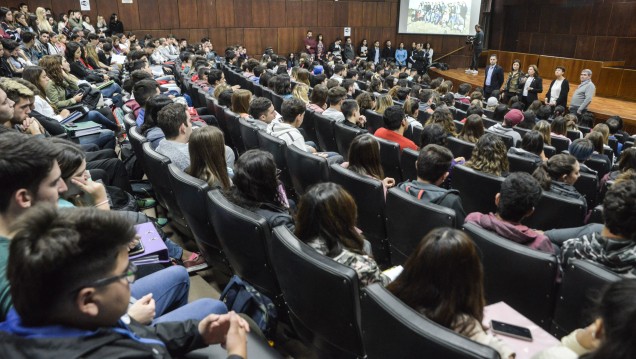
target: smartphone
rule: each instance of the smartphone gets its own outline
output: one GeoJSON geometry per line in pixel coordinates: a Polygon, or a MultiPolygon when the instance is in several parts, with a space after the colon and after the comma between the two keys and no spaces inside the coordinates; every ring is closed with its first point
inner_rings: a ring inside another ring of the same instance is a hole
{"type": "Polygon", "coordinates": [[[527,328],[514,325],[498,321],[492,320],[491,323],[491,328],[493,332],[499,334],[508,336],[527,341],[533,341],[532,335],[529,329],[527,328]]]}

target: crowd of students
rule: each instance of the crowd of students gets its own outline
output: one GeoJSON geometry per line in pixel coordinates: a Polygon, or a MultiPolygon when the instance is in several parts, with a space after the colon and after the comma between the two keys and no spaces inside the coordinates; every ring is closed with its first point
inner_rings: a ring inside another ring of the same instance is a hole
{"type": "MultiPolygon", "coordinates": [[[[462,230],[438,227],[425,236],[405,264],[403,272],[392,282],[375,260],[370,245],[356,225],[357,203],[342,186],[332,183],[318,183],[300,197],[289,199],[271,153],[253,149],[240,154],[226,144],[227,133],[215,126],[216,119],[201,108],[193,108],[193,99],[183,92],[183,77],[255,128],[311,154],[382,183],[385,191],[393,186],[419,200],[454,209],[459,227],[468,221],[524,246],[557,255],[564,266],[570,258],[590,259],[626,277],[634,277],[636,262],[636,151],[632,146],[634,138],[622,130],[622,121],[617,115],[593,127],[584,137],[581,123],[592,126],[591,114],[567,114],[563,107],[531,102],[512,96],[508,103],[490,102],[481,89],[462,84],[431,78],[392,60],[314,58],[303,51],[298,62],[268,52],[259,59],[249,58],[243,46],[230,46],[220,58],[207,38],[192,46],[172,37],[137,41],[133,35],[122,35],[123,27],[114,16],[114,27],[76,28],[82,13],[69,11],[70,40],[59,53],[32,51],[36,39],[40,50],[46,29],[7,27],[0,85],[0,219],[0,269],[7,274],[0,279],[0,337],[12,354],[29,342],[29,356],[46,356],[49,349],[63,347],[69,355],[90,350],[96,356],[118,355],[124,351],[176,356],[208,344],[224,343],[232,358],[245,357],[247,322],[211,298],[187,304],[188,270],[206,266],[202,257],[163,238],[177,266],[159,268],[135,281],[137,268],[128,262],[128,250],[137,244],[132,223],[152,222],[135,204],[118,209],[113,198],[134,194],[129,181],[134,168],[127,168],[114,150],[128,145],[115,111],[123,106],[134,116],[138,133],[148,139],[153,150],[165,156],[181,170],[219,189],[230,201],[265,218],[272,229],[282,224],[316,251],[356,270],[362,286],[379,282],[405,303],[435,322],[497,350],[504,359],[515,355],[507,346],[487,333],[481,323],[484,309],[483,271],[475,245],[462,230]],[[612,186],[601,186],[604,224],[589,223],[582,227],[539,231],[521,224],[536,211],[543,190],[588,203],[574,186],[581,172],[592,173],[612,186]],[[495,199],[496,213],[465,213],[459,192],[452,188],[452,172],[457,165],[505,178],[495,199]],[[345,162],[342,153],[329,152],[308,140],[302,124],[307,110],[363,132],[352,141],[345,162]],[[400,149],[419,151],[415,180],[398,183],[383,173],[378,139],[397,143],[400,149]],[[66,130],[59,123],[74,111],[83,111],[80,121],[93,121],[103,126],[99,134],[73,142],[63,139],[66,130]],[[226,80],[224,67],[241,74],[247,81],[272,91],[283,100],[278,114],[272,101],[226,80]],[[509,171],[508,152],[531,159],[538,166],[533,174],[509,171]],[[452,153],[446,146],[451,137],[475,144],[470,160],[452,153]],[[570,141],[567,152],[546,156],[544,149],[554,138],[570,141]],[[601,173],[584,165],[592,158],[604,160],[608,169],[601,173]],[[370,128],[366,113],[382,117],[383,127],[370,128]],[[463,124],[454,117],[461,105],[469,105],[463,124]],[[610,138],[616,142],[614,155],[606,156],[610,138]],[[514,145],[508,150],[501,136],[511,136],[514,145]],[[578,138],[571,142],[567,132],[578,132],[578,138]],[[110,61],[119,51],[122,63],[110,61]],[[486,129],[486,119],[498,122],[486,129]],[[528,129],[522,136],[514,128],[528,129]],[[111,30],[112,38],[100,36],[111,30]]],[[[612,294],[633,295],[636,289],[631,279],[612,285],[603,297],[600,318],[589,327],[564,338],[563,347],[552,349],[564,357],[590,352],[591,357],[629,358],[633,353],[613,351],[632,340],[619,313],[628,318],[636,312],[612,294]]]]}

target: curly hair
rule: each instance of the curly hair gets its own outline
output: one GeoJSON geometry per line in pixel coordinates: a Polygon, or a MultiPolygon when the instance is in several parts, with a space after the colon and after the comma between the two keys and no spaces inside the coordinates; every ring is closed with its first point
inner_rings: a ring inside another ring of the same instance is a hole
{"type": "Polygon", "coordinates": [[[41,58],[38,65],[44,69],[48,76],[56,85],[60,86],[64,86],[65,82],[62,66],[62,61],[63,57],[60,55],[46,55],[41,58]]]}
{"type": "Polygon", "coordinates": [[[471,156],[471,158],[465,165],[473,169],[498,176],[501,176],[509,172],[509,164],[507,156],[507,149],[503,141],[497,135],[490,133],[485,133],[477,142],[471,156]]]}
{"type": "Polygon", "coordinates": [[[438,107],[433,113],[430,117],[425,124],[427,125],[432,124],[438,124],[442,126],[447,133],[447,134],[457,138],[456,126],[453,120],[453,116],[449,109],[445,107],[438,107]]]}

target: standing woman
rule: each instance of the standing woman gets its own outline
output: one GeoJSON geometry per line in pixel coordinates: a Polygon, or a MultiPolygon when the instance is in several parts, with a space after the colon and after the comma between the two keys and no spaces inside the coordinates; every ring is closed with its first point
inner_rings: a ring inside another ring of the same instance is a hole
{"type": "Polygon", "coordinates": [[[565,72],[565,68],[561,66],[557,66],[555,70],[555,79],[551,83],[546,95],[546,97],[544,101],[546,105],[550,105],[553,111],[556,106],[562,106],[566,108],[568,94],[569,92],[569,84],[568,80],[564,76],[565,72]]]}
{"type": "Polygon", "coordinates": [[[408,55],[407,51],[404,47],[404,43],[402,41],[399,45],[398,49],[396,50],[395,57],[397,64],[400,67],[406,67],[406,62],[408,55]]]}
{"type": "Polygon", "coordinates": [[[503,98],[503,102],[508,103],[512,97],[517,96],[521,93],[521,89],[519,88],[519,84],[520,78],[524,77],[524,73],[520,70],[521,64],[519,59],[515,59],[512,64],[512,68],[508,75],[508,79],[504,88],[503,98]]]}
{"type": "Polygon", "coordinates": [[[538,94],[542,93],[543,89],[542,84],[542,80],[539,74],[538,69],[536,65],[530,65],[528,69],[528,73],[525,79],[520,79],[519,84],[519,88],[523,90],[521,92],[522,96],[522,100],[526,108],[536,100],[538,100],[538,94]]]}
{"type": "Polygon", "coordinates": [[[319,60],[323,60],[323,58],[325,51],[325,46],[323,40],[323,36],[322,34],[318,34],[317,38],[316,51],[316,58],[319,60]]]}
{"type": "Polygon", "coordinates": [[[430,43],[428,41],[424,46],[424,48],[423,48],[425,60],[427,64],[427,66],[430,66],[431,65],[433,61],[433,57],[434,51],[432,48],[430,43]]]}
{"type": "Polygon", "coordinates": [[[368,44],[367,39],[363,39],[359,47],[359,49],[358,53],[361,60],[366,60],[368,55],[368,44]]]}
{"type": "Polygon", "coordinates": [[[117,34],[124,33],[124,29],[123,24],[118,18],[118,15],[115,13],[113,13],[110,18],[110,22],[109,22],[108,26],[110,33],[111,36],[117,34]]]}

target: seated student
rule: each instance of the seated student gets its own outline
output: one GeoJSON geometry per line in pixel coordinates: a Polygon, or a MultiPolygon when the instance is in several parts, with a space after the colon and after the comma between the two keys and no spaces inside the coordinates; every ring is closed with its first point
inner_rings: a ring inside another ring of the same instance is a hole
{"type": "Polygon", "coordinates": [[[340,122],[347,126],[360,129],[365,129],[366,125],[366,117],[360,114],[360,109],[357,102],[354,100],[344,100],[341,105],[341,112],[344,116],[345,120],[340,122]]]}
{"type": "Polygon", "coordinates": [[[134,227],[115,213],[93,209],[68,209],[59,211],[49,206],[39,206],[32,209],[15,223],[7,270],[14,306],[9,312],[6,321],[0,325],[0,335],[4,352],[14,356],[23,354],[26,346],[30,357],[77,356],[96,358],[132,356],[143,357],[157,356],[164,357],[179,356],[206,345],[225,343],[231,358],[246,358],[246,333],[249,329],[248,324],[233,312],[221,315],[213,314],[204,317],[199,321],[165,322],[146,327],[126,314],[131,294],[130,283],[134,282],[137,267],[128,260],[128,245],[135,235],[134,227]]]}
{"type": "Polygon", "coordinates": [[[188,146],[190,159],[190,165],[186,168],[185,172],[206,182],[212,188],[218,188],[227,189],[232,185],[229,175],[233,175],[233,170],[227,167],[226,161],[224,156],[225,146],[223,132],[218,128],[214,126],[204,126],[191,134],[188,146]]]}
{"type": "Polygon", "coordinates": [[[407,121],[409,125],[409,129],[412,133],[413,128],[417,128],[422,129],[423,127],[422,123],[418,121],[419,111],[419,100],[416,98],[412,98],[410,97],[404,101],[403,107],[405,112],[407,116],[407,121]]]}
{"type": "Polygon", "coordinates": [[[231,111],[235,113],[241,117],[241,118],[245,118],[250,117],[248,113],[251,100],[252,100],[252,95],[250,91],[242,89],[238,89],[233,92],[231,99],[231,111]]]}
{"type": "Polygon", "coordinates": [[[186,106],[176,103],[171,103],[162,108],[158,113],[158,117],[157,124],[164,134],[165,138],[161,140],[156,148],[156,151],[166,156],[182,171],[190,165],[190,160],[188,147],[188,143],[192,130],[192,124],[189,112],[186,106]]]}
{"type": "Polygon", "coordinates": [[[568,121],[563,117],[558,117],[553,120],[550,126],[551,131],[550,136],[552,138],[558,138],[566,140],[568,142],[568,146],[571,142],[571,138],[570,140],[567,136],[567,129],[569,125],[568,121]]]}
{"type": "Polygon", "coordinates": [[[453,115],[448,108],[442,107],[438,107],[433,113],[430,118],[426,121],[425,125],[433,124],[437,124],[443,127],[448,136],[457,137],[456,126],[453,120],[453,115]]]}
{"type": "Polygon", "coordinates": [[[494,232],[500,236],[515,242],[543,252],[554,254],[555,250],[549,238],[541,232],[535,231],[522,224],[521,221],[533,213],[542,193],[541,185],[530,175],[522,172],[516,172],[509,175],[502,184],[500,192],[495,196],[495,203],[497,207],[497,213],[484,214],[477,212],[470,213],[466,218],[465,223],[474,223],[487,230],[494,232]]]}
{"type": "Polygon", "coordinates": [[[575,140],[569,145],[568,150],[569,153],[576,158],[579,163],[581,173],[587,173],[595,175],[598,175],[597,171],[590,168],[584,163],[591,158],[594,150],[594,147],[592,143],[589,139],[582,139],[580,138],[575,140]]]}
{"type": "Polygon", "coordinates": [[[233,186],[225,191],[228,200],[243,208],[258,214],[265,218],[271,228],[284,224],[290,230],[294,231],[294,220],[289,211],[289,204],[282,185],[279,181],[275,162],[271,153],[256,149],[249,150],[239,157],[234,168],[233,186]]]}
{"type": "Polygon", "coordinates": [[[143,136],[147,138],[150,143],[154,150],[165,137],[164,133],[157,124],[158,112],[164,107],[174,102],[168,96],[162,95],[156,95],[149,98],[145,107],[143,124],[139,127],[139,131],[143,136]]]}
{"type": "Polygon", "coordinates": [[[603,136],[600,132],[594,131],[589,132],[584,138],[590,140],[593,145],[593,151],[590,158],[604,162],[605,166],[605,173],[610,172],[612,165],[612,160],[604,153],[604,149],[603,136]]]}
{"type": "Polygon", "coordinates": [[[613,116],[608,118],[605,123],[608,127],[609,133],[608,139],[612,139],[617,141],[617,145],[616,156],[619,156],[622,151],[624,144],[623,146],[624,139],[621,132],[619,132],[622,126],[618,120],[619,116],[613,116]],[[620,138],[615,135],[621,134],[620,138]]]}
{"type": "Polygon", "coordinates": [[[543,136],[538,131],[534,130],[526,133],[523,137],[520,148],[514,147],[509,148],[508,151],[509,154],[514,154],[526,158],[530,159],[537,165],[548,159],[544,155],[544,145],[543,136]]]}
{"type": "Polygon", "coordinates": [[[503,123],[498,123],[491,127],[487,129],[487,131],[512,137],[513,141],[513,146],[511,147],[516,147],[521,140],[521,135],[512,128],[524,120],[524,116],[522,112],[516,109],[514,109],[505,114],[503,123]]]}
{"type": "Polygon", "coordinates": [[[417,174],[417,180],[400,183],[397,187],[421,200],[453,209],[456,213],[457,223],[460,227],[464,222],[465,214],[458,191],[453,189],[449,190],[440,187],[449,175],[453,158],[451,151],[444,147],[434,144],[429,144],[420,150],[416,164],[417,174]]]}
{"type": "Polygon", "coordinates": [[[384,189],[385,197],[387,189],[395,185],[395,179],[390,177],[384,177],[383,169],[381,165],[380,154],[380,147],[378,142],[371,134],[363,134],[354,138],[350,145],[348,153],[348,162],[341,165],[352,171],[361,175],[373,178],[382,182],[384,189]]]}
{"type": "Polygon", "coordinates": [[[261,131],[265,131],[268,125],[276,118],[277,114],[271,100],[264,97],[255,97],[250,103],[248,112],[251,117],[246,120],[249,122],[257,126],[261,131]]]}
{"type": "Polygon", "coordinates": [[[501,139],[496,135],[491,133],[485,133],[477,142],[471,156],[470,160],[466,162],[466,166],[479,171],[497,176],[507,176],[509,171],[509,163],[507,157],[507,150],[505,145],[501,139]]]}
{"type": "Polygon", "coordinates": [[[316,112],[320,114],[324,112],[327,107],[328,90],[325,85],[315,85],[309,99],[310,103],[307,106],[307,108],[316,112]]]}
{"type": "Polygon", "coordinates": [[[584,206],[587,213],[587,202],[584,196],[580,194],[574,186],[580,175],[580,166],[576,158],[568,154],[558,154],[553,156],[548,160],[544,162],[534,171],[533,176],[540,184],[543,189],[562,196],[580,200],[584,206]]]}
{"type": "Polygon", "coordinates": [[[485,130],[482,117],[474,114],[467,117],[463,127],[458,136],[459,139],[468,142],[472,143],[476,143],[479,139],[484,134],[485,130]]]}
{"type": "Polygon", "coordinates": [[[565,241],[562,247],[562,262],[565,266],[570,258],[588,259],[600,263],[615,272],[628,277],[636,277],[636,182],[633,178],[618,182],[611,186],[605,196],[603,203],[603,210],[604,226],[602,230],[565,241]]]}
{"type": "Polygon", "coordinates": [[[636,171],[636,148],[632,147],[626,149],[622,152],[620,157],[617,163],[618,169],[610,172],[604,176],[601,182],[600,188],[603,188],[604,184],[609,180],[615,181],[621,174],[626,172],[630,170],[636,171]]]}
{"type": "Polygon", "coordinates": [[[153,97],[161,94],[161,91],[159,85],[155,80],[151,79],[145,79],[137,82],[133,88],[133,93],[134,99],[137,103],[139,107],[136,113],[136,122],[135,120],[137,126],[142,126],[144,122],[145,114],[145,107],[148,100],[153,97]]]}
{"type": "Polygon", "coordinates": [[[634,340],[633,319],[636,314],[636,303],[633,299],[636,294],[636,280],[630,279],[626,279],[610,283],[600,295],[596,305],[596,320],[586,328],[577,329],[561,339],[560,345],[544,350],[534,355],[531,359],[575,359],[579,358],[596,359],[606,358],[619,359],[628,359],[636,357],[636,350],[633,345],[634,340]]]}
{"type": "Polygon", "coordinates": [[[438,228],[429,232],[421,241],[404,264],[404,271],[386,288],[405,304],[432,321],[472,340],[495,349],[501,358],[510,359],[515,357],[514,351],[499,339],[487,333],[482,323],[484,315],[485,300],[484,295],[484,276],[479,252],[470,237],[460,230],[448,228],[438,228]]]}
{"type": "Polygon", "coordinates": [[[290,99],[284,101],[281,108],[281,112],[282,116],[280,121],[272,121],[267,127],[266,132],[275,137],[282,139],[289,146],[293,145],[307,152],[316,153],[316,149],[313,147],[305,144],[304,138],[298,129],[301,125],[303,121],[305,112],[305,106],[300,99],[290,99]]]}
{"type": "Polygon", "coordinates": [[[321,114],[328,118],[332,119],[336,121],[344,121],[345,117],[342,112],[341,107],[342,103],[346,98],[346,90],[340,86],[336,86],[328,90],[329,107],[321,114]]]}
{"type": "Polygon", "coordinates": [[[356,228],[357,206],[351,195],[338,184],[330,183],[320,183],[311,187],[308,192],[303,195],[300,200],[296,217],[295,235],[302,241],[310,246],[320,253],[334,260],[355,270],[360,281],[361,287],[374,283],[379,283],[385,286],[390,282],[390,278],[383,274],[376,262],[365,249],[365,240],[356,228]]]}
{"type": "Polygon", "coordinates": [[[414,150],[418,150],[417,146],[414,142],[403,136],[403,134],[408,125],[404,111],[402,107],[398,105],[394,105],[387,108],[384,112],[383,117],[384,127],[377,129],[374,134],[377,137],[390,141],[398,143],[401,151],[405,148],[409,148],[414,150]]]}

